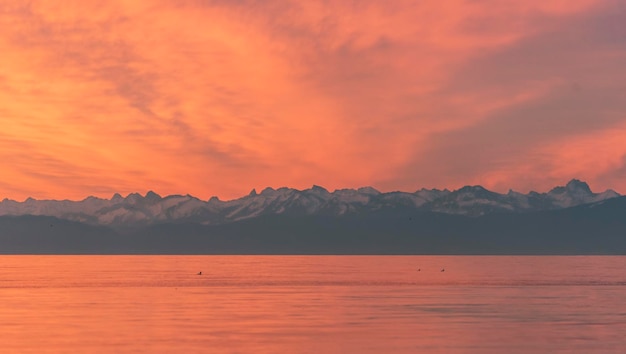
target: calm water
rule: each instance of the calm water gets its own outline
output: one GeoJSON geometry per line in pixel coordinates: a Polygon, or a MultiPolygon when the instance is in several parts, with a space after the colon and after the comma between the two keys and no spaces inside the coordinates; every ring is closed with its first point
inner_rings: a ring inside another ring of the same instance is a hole
{"type": "Polygon", "coordinates": [[[456,353],[624,353],[626,345],[626,257],[399,256],[0,256],[0,349],[3,353],[88,352],[145,352],[334,353],[431,352],[456,353]]]}

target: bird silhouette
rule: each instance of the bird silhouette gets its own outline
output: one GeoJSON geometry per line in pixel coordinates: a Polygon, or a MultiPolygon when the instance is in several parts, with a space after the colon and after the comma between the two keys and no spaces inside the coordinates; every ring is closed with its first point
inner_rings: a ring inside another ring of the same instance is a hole
{"type": "Polygon", "coordinates": [[[196,274],[198,275],[202,275],[202,272],[201,271],[196,274]]]}

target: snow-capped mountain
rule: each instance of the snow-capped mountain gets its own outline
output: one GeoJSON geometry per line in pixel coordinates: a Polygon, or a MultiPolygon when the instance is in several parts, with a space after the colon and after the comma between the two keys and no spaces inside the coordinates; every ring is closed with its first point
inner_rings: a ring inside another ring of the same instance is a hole
{"type": "Polygon", "coordinates": [[[467,186],[455,191],[422,189],[415,192],[394,192],[382,193],[371,187],[355,189],[342,189],[331,192],[319,186],[304,190],[285,188],[273,189],[269,187],[258,193],[254,189],[248,196],[228,201],[222,201],[215,197],[204,201],[189,195],[175,195],[162,197],[152,191],[143,196],[134,192],[124,198],[117,193],[110,199],[89,197],[81,201],[36,200],[31,198],[21,202],[6,199],[0,202],[0,215],[40,215],[98,225],[125,226],[173,222],[190,222],[204,224],[220,224],[272,214],[297,215],[317,215],[340,216],[389,209],[399,209],[477,216],[498,212],[522,212],[559,209],[601,201],[620,196],[610,189],[602,193],[593,193],[585,182],[573,180],[564,186],[555,188],[546,193],[531,192],[526,194],[511,191],[506,194],[491,192],[480,186],[467,186]]]}
{"type": "Polygon", "coordinates": [[[516,212],[549,210],[573,207],[579,205],[593,203],[621,196],[613,190],[608,190],[601,193],[593,193],[585,182],[573,179],[564,186],[556,187],[547,193],[531,192],[527,194],[510,191],[506,194],[500,194],[489,191],[480,186],[467,186],[436,199],[423,206],[427,210],[451,214],[460,214],[472,216],[478,216],[494,212],[516,212]]]}

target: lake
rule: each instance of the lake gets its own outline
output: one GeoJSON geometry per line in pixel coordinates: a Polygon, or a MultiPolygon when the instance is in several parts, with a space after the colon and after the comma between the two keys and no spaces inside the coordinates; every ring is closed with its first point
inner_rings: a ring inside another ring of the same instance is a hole
{"type": "Polygon", "coordinates": [[[56,353],[79,352],[100,353],[368,353],[624,353],[626,346],[626,257],[609,256],[27,256],[0,256],[0,346],[2,353],[56,353]]]}

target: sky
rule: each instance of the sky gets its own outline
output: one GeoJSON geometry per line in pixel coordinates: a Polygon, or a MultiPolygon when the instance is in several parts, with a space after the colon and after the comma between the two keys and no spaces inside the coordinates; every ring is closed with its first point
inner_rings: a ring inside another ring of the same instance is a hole
{"type": "Polygon", "coordinates": [[[382,191],[455,188],[479,184],[495,191],[546,191],[573,178],[584,180],[597,192],[610,188],[626,194],[626,2],[619,0],[562,0],[506,1],[496,0],[384,1],[194,0],[18,1],[0,1],[0,199],[75,199],[152,190],[162,195],[189,194],[202,198],[232,199],[269,186],[303,189],[318,185],[333,189],[372,186],[382,191]]]}

